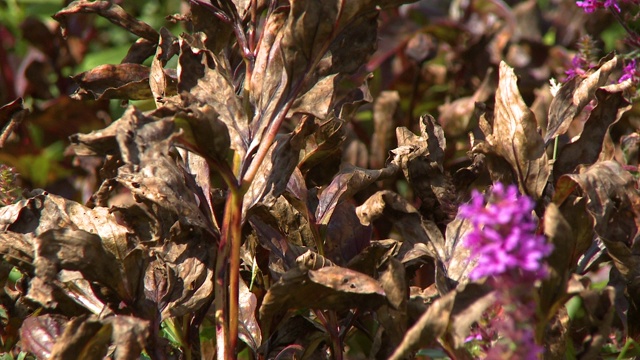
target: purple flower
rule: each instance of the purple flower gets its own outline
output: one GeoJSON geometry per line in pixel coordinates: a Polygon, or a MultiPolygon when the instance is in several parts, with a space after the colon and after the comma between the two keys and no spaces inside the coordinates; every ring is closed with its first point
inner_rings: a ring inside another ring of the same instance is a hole
{"type": "Polygon", "coordinates": [[[585,0],[583,1],[576,1],[576,5],[582,8],[585,12],[586,13],[591,13],[593,12],[600,7],[600,3],[596,0],[585,0]]]}
{"type": "Polygon", "coordinates": [[[584,0],[582,1],[576,1],[576,5],[582,8],[587,13],[591,13],[598,9],[609,8],[614,8],[618,13],[622,12],[620,6],[617,0],[584,0]]]}
{"type": "Polygon", "coordinates": [[[576,54],[573,58],[571,68],[565,71],[567,77],[565,81],[566,82],[577,76],[583,76],[586,74],[586,70],[590,68],[591,66],[588,61],[584,58],[582,54],[576,54]]]}
{"type": "Polygon", "coordinates": [[[520,281],[524,280],[533,281],[546,277],[547,269],[543,260],[552,250],[552,245],[547,244],[544,237],[535,234],[536,223],[531,214],[534,204],[530,198],[519,194],[517,187],[513,185],[506,187],[500,183],[495,183],[486,199],[478,192],[474,190],[470,204],[460,206],[459,213],[461,217],[469,219],[473,225],[473,229],[464,240],[464,245],[470,249],[472,257],[477,258],[477,264],[469,275],[472,280],[490,276],[506,280],[520,281]]]}
{"type": "Polygon", "coordinates": [[[638,72],[637,63],[636,59],[632,59],[634,60],[629,61],[625,67],[623,69],[623,74],[618,81],[618,83],[621,83],[627,80],[637,81],[639,77],[640,74],[638,72]]]}

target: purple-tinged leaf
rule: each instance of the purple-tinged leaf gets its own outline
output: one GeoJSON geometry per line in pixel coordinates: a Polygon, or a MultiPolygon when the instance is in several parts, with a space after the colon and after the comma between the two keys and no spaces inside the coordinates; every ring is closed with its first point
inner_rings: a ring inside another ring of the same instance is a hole
{"type": "Polygon", "coordinates": [[[57,340],[63,333],[67,319],[59,315],[43,315],[41,316],[29,317],[24,320],[20,329],[20,334],[22,349],[31,353],[41,359],[50,358],[54,345],[57,340]]]}

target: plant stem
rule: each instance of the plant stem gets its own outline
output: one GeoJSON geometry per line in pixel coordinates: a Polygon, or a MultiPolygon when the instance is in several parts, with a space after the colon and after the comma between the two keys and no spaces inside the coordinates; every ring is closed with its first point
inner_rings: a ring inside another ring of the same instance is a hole
{"type": "Polygon", "coordinates": [[[230,200],[232,209],[232,212],[229,217],[229,230],[231,249],[229,279],[229,341],[232,352],[236,350],[238,337],[239,295],[239,280],[240,258],[241,236],[241,224],[243,195],[245,195],[236,190],[231,192],[230,200]]]}

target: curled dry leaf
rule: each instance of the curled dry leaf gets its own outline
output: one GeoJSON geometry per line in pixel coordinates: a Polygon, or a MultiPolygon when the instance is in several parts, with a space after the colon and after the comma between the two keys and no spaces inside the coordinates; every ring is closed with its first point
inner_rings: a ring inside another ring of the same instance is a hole
{"type": "Polygon", "coordinates": [[[237,152],[243,158],[248,148],[248,141],[250,137],[248,119],[244,113],[240,97],[236,95],[230,68],[230,64],[225,62],[224,58],[219,58],[209,50],[205,48],[204,42],[207,41],[203,33],[199,36],[183,36],[180,40],[180,53],[178,63],[178,92],[187,91],[199,104],[211,106],[219,116],[220,120],[227,126],[231,142],[231,148],[237,152]]]}
{"type": "Polygon", "coordinates": [[[95,13],[130,32],[156,44],[158,43],[159,35],[151,26],[135,18],[129,14],[120,6],[110,1],[96,1],[78,0],[72,2],[64,9],[60,11],[53,16],[63,26],[63,33],[66,37],[66,30],[67,18],[80,13],[95,13]]]}
{"type": "Polygon", "coordinates": [[[399,195],[390,191],[387,190],[378,192],[365,201],[361,206],[357,207],[356,212],[362,224],[367,225],[379,217],[383,216],[392,221],[395,227],[400,233],[403,239],[403,243],[401,252],[401,256],[416,246],[426,245],[426,253],[432,258],[441,261],[445,257],[444,246],[444,240],[442,234],[436,225],[431,221],[423,219],[417,210],[403,198],[399,195]]]}
{"type": "Polygon", "coordinates": [[[580,165],[591,165],[597,161],[603,148],[603,142],[606,136],[609,132],[611,126],[619,121],[623,113],[630,108],[629,104],[625,99],[621,92],[611,93],[601,89],[596,89],[595,94],[597,104],[591,112],[582,132],[579,139],[563,147],[559,153],[553,168],[553,174],[556,179],[565,174],[571,173],[580,165]]]}
{"type": "Polygon", "coordinates": [[[558,184],[554,198],[554,203],[562,203],[576,187],[580,188],[587,199],[587,209],[594,222],[593,230],[603,242],[616,267],[627,280],[628,292],[633,299],[640,295],[640,257],[638,253],[640,234],[638,230],[640,223],[640,195],[636,189],[637,183],[633,176],[618,163],[613,161],[601,161],[585,169],[579,174],[564,175],[558,180],[558,184]]]}
{"type": "Polygon", "coordinates": [[[321,193],[315,217],[318,223],[323,225],[328,223],[338,203],[370,185],[376,181],[381,180],[394,175],[399,170],[398,166],[395,162],[391,162],[385,168],[377,170],[372,170],[360,168],[349,165],[344,166],[339,173],[334,178],[330,185],[321,193]]]}
{"type": "Polygon", "coordinates": [[[543,140],[546,145],[552,139],[565,133],[568,129],[575,116],[579,114],[590,101],[594,99],[594,95],[597,89],[604,86],[610,74],[616,66],[617,62],[617,57],[610,56],[610,58],[605,58],[598,67],[597,70],[589,70],[586,77],[578,76],[575,77],[563,85],[553,99],[550,106],[547,130],[543,140]]]}
{"type": "MultiPolygon", "coordinates": [[[[82,100],[116,99],[131,100],[141,100],[153,98],[153,94],[149,84],[150,68],[142,65],[129,63],[114,65],[101,65],[93,69],[71,77],[79,85],[79,89],[71,96],[75,99],[82,100]]],[[[176,75],[171,69],[163,69],[162,72],[165,79],[166,94],[175,94],[176,75]]]]}
{"type": "Polygon", "coordinates": [[[396,133],[398,148],[390,152],[395,155],[406,178],[422,202],[421,208],[425,216],[437,222],[448,222],[455,212],[455,201],[453,197],[453,186],[448,175],[444,173],[444,154],[446,146],[446,142],[443,129],[431,115],[425,115],[420,118],[420,126],[421,134],[417,136],[404,127],[397,128],[396,133]]]}
{"type": "Polygon", "coordinates": [[[294,268],[285,273],[280,279],[269,288],[260,308],[260,319],[264,336],[268,336],[274,320],[282,316],[290,309],[304,308],[342,310],[356,307],[366,309],[373,309],[385,302],[385,292],[376,280],[366,275],[353,270],[337,266],[331,266],[313,270],[294,268]]]}
{"type": "Polygon", "coordinates": [[[517,181],[520,191],[536,199],[540,198],[545,187],[550,173],[544,142],[537,129],[537,123],[534,114],[526,105],[520,94],[517,85],[517,79],[512,68],[505,63],[500,62],[499,83],[496,98],[495,110],[493,116],[493,124],[491,133],[485,133],[487,149],[483,146],[475,147],[475,151],[487,154],[496,154],[508,162],[517,181]]]}

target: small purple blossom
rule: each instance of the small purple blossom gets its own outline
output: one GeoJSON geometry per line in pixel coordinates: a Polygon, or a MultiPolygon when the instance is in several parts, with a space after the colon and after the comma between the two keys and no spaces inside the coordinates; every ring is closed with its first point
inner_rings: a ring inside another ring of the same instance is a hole
{"type": "Polygon", "coordinates": [[[534,204],[530,198],[519,194],[517,187],[512,185],[507,187],[500,183],[495,183],[486,199],[478,192],[474,190],[470,204],[460,206],[459,213],[461,217],[469,219],[473,225],[473,229],[464,240],[464,245],[471,250],[471,255],[477,259],[477,264],[469,275],[472,280],[490,276],[516,280],[521,278],[533,280],[540,279],[546,276],[547,270],[543,260],[552,250],[552,245],[548,244],[543,236],[535,235],[536,223],[531,214],[534,204]]]}
{"type": "Polygon", "coordinates": [[[567,76],[565,82],[568,81],[577,76],[585,76],[586,72],[591,66],[587,60],[581,54],[577,54],[573,57],[571,67],[564,72],[567,76]]]}
{"type": "Polygon", "coordinates": [[[640,72],[639,72],[636,59],[633,59],[626,64],[623,69],[623,73],[622,75],[618,81],[618,83],[621,83],[627,80],[631,80],[637,82],[640,77],[640,72]]]}
{"type": "Polygon", "coordinates": [[[597,9],[612,8],[620,14],[621,10],[618,0],[583,0],[581,1],[576,1],[576,5],[582,8],[587,13],[591,13],[596,11],[597,9]]]}

